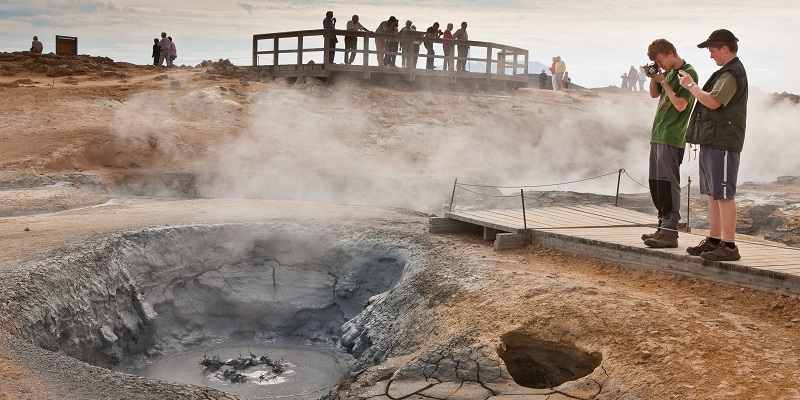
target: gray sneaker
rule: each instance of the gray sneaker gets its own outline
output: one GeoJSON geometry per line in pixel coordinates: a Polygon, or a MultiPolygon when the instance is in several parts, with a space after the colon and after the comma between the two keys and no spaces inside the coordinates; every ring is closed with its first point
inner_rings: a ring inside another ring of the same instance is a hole
{"type": "Polygon", "coordinates": [[[739,253],[738,246],[731,249],[727,246],[723,244],[724,245],[717,246],[715,250],[703,252],[700,257],[706,260],[713,261],[735,261],[741,258],[739,253]]]}
{"type": "Polygon", "coordinates": [[[697,246],[687,248],[686,250],[688,254],[695,256],[699,256],[703,253],[715,250],[720,245],[715,245],[706,238],[701,241],[697,246]]]}
{"type": "Polygon", "coordinates": [[[644,242],[645,245],[652,248],[678,248],[678,238],[668,237],[662,234],[658,233],[653,237],[646,240],[644,242]]]}

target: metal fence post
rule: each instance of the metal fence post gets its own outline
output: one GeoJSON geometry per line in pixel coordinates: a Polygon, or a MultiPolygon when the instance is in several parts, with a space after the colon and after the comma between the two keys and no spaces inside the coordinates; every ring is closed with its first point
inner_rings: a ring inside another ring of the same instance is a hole
{"type": "Polygon", "coordinates": [[[521,195],[522,210],[523,214],[523,220],[524,228],[527,232],[527,225],[526,214],[524,198],[524,189],[520,189],[521,195]]]}
{"type": "Polygon", "coordinates": [[[454,196],[457,184],[457,177],[454,182],[454,185],[451,197],[451,200],[449,208],[449,212],[452,212],[453,206],[454,196]]]}
{"type": "Polygon", "coordinates": [[[615,203],[615,207],[619,206],[618,205],[619,193],[620,185],[621,175],[624,169],[619,169],[618,174],[618,179],[616,189],[615,203]]]}

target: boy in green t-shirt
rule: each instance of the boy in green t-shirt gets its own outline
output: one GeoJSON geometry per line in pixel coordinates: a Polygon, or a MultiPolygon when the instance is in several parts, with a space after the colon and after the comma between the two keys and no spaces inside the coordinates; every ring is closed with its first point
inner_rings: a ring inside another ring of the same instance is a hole
{"type": "Polygon", "coordinates": [[[650,80],[649,91],[652,98],[660,98],[652,129],[648,181],[652,199],[658,213],[659,227],[655,233],[643,235],[644,244],[649,247],[658,248],[674,248],[678,246],[678,224],[680,217],[680,167],[685,147],[685,135],[694,102],[694,96],[679,84],[678,70],[684,71],[696,80],[697,74],[693,67],[678,56],[675,46],[665,39],[657,39],[648,46],[648,58],[655,63],[655,67],[643,69],[646,75],[650,80]]]}

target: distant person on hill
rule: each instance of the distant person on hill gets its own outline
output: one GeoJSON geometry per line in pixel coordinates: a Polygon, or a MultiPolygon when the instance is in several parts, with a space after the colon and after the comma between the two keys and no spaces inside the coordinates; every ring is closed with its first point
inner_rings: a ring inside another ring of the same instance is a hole
{"type": "Polygon", "coordinates": [[[621,87],[623,89],[628,89],[628,80],[627,73],[624,73],[619,77],[622,78],[621,87]]]}
{"type": "Polygon", "coordinates": [[[154,42],[152,50],[153,65],[158,65],[160,54],[161,49],[158,43],[159,43],[159,39],[158,38],[154,38],[154,42]]]}
{"type": "Polygon", "coordinates": [[[34,36],[32,42],[31,49],[30,47],[30,52],[34,54],[42,54],[43,52],[43,46],[42,42],[39,41],[37,36],[34,36]]]}
{"type": "MultiPolygon", "coordinates": [[[[467,61],[470,46],[467,44],[457,44],[457,55],[458,59],[457,64],[457,71],[466,71],[467,61]]],[[[469,39],[467,31],[467,22],[462,22],[459,29],[454,33],[454,39],[464,42],[468,41],[469,39]]]]}
{"type": "Polygon", "coordinates": [[[639,75],[636,68],[632,65],[629,70],[628,75],[629,86],[632,91],[636,91],[637,89],[637,84],[639,76],[639,75]]]}
{"type": "Polygon", "coordinates": [[[553,78],[554,85],[558,85],[556,90],[564,90],[563,81],[563,76],[566,71],[566,65],[564,61],[563,61],[559,55],[556,58],[555,69],[554,67],[555,72],[553,78]]]}
{"type": "MultiPolygon", "coordinates": [[[[442,45],[445,58],[444,61],[443,70],[448,70],[452,71],[455,69],[453,55],[453,48],[451,44],[447,43],[443,43],[442,45]]],[[[454,26],[452,23],[448,23],[446,29],[443,34],[443,38],[452,40],[454,37],[452,31],[454,26]]]]}
{"type": "MultiPolygon", "coordinates": [[[[435,55],[434,46],[433,42],[425,41],[424,45],[427,51],[427,56],[426,69],[434,69],[434,62],[435,60],[433,56],[435,55]]],[[[434,22],[434,24],[427,28],[425,36],[427,38],[439,38],[443,33],[439,28],[440,26],[438,22],[434,22]]]]}
{"type": "Polygon", "coordinates": [[[749,90],[746,71],[738,56],[738,40],[733,33],[725,29],[720,29],[711,33],[707,40],[697,45],[698,48],[708,48],[711,57],[720,68],[712,74],[701,89],[696,83],[696,76],[680,73],[679,84],[698,98],[686,134],[686,142],[700,145],[699,164],[700,192],[707,195],[709,227],[709,236],[696,246],[687,248],[688,253],[712,261],[734,261],[740,259],[739,250],[734,241],[737,219],[737,210],[735,198],[740,156],[745,137],[748,95],[749,90]]]}
{"type": "MultiPolygon", "coordinates": [[[[694,102],[694,96],[679,84],[678,71],[682,71],[696,79],[697,74],[692,66],[680,58],[673,44],[665,39],[657,39],[649,45],[647,55],[657,65],[659,70],[652,73],[645,71],[650,80],[649,90],[651,97],[659,99],[651,132],[648,181],[652,200],[657,211],[658,227],[655,233],[641,235],[646,246],[654,248],[674,248],[678,246],[678,225],[680,218],[680,166],[684,154],[686,129],[694,102]]],[[[636,81],[630,80],[633,86],[636,81]]]]}
{"type": "MultiPolygon", "coordinates": [[[[344,43],[345,41],[345,47],[344,60],[345,64],[350,65],[353,63],[356,56],[357,41],[358,37],[354,36],[345,36],[344,43]]],[[[356,32],[362,31],[371,32],[361,24],[360,24],[358,15],[353,15],[351,20],[347,22],[347,26],[346,27],[347,31],[356,32]]]]}
{"type": "Polygon", "coordinates": [[[639,91],[642,92],[644,91],[644,84],[647,78],[647,77],[644,71],[644,66],[643,66],[639,68],[638,75],[639,91]]]}
{"type": "Polygon", "coordinates": [[[171,36],[167,36],[170,42],[170,52],[169,65],[170,67],[174,67],[174,61],[177,57],[177,53],[176,46],[171,36]]]}
{"type": "Polygon", "coordinates": [[[571,78],[569,76],[567,71],[565,71],[564,74],[563,80],[562,80],[564,88],[564,89],[568,89],[571,82],[571,78]]]}
{"type": "MultiPolygon", "coordinates": [[[[331,34],[329,38],[329,42],[328,44],[330,49],[328,53],[328,63],[334,63],[335,56],[336,52],[336,43],[338,43],[338,39],[335,35],[331,34]]],[[[336,19],[333,15],[333,11],[327,11],[325,19],[323,19],[323,29],[328,30],[335,30],[336,19]]]]}
{"type": "Polygon", "coordinates": [[[541,73],[539,75],[539,79],[540,89],[544,89],[546,88],[546,84],[548,79],[548,75],[546,73],[545,69],[542,69],[541,73]]]}
{"type": "Polygon", "coordinates": [[[161,66],[169,66],[170,50],[170,41],[167,36],[166,32],[161,32],[161,39],[158,43],[160,49],[160,53],[158,65],[161,66]]]}

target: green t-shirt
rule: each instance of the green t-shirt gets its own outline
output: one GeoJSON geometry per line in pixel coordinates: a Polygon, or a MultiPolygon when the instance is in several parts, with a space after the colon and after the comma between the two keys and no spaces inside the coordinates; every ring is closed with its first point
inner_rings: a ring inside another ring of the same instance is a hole
{"type": "Polygon", "coordinates": [[[726,106],[737,92],[738,86],[736,78],[733,73],[726,71],[721,74],[717,79],[709,95],[724,106],[726,106]]]}
{"type": "MultiPolygon", "coordinates": [[[[671,70],[664,76],[667,82],[677,96],[687,100],[688,104],[686,108],[681,113],[677,110],[668,97],[665,90],[662,91],[659,101],[658,108],[654,120],[651,135],[651,143],[665,144],[671,146],[679,148],[685,148],[685,137],[686,131],[693,107],[695,98],[688,90],[680,85],[678,77],[677,70],[671,70]]],[[[686,63],[680,68],[690,75],[695,82],[697,82],[697,73],[690,64],[686,63]]]]}

